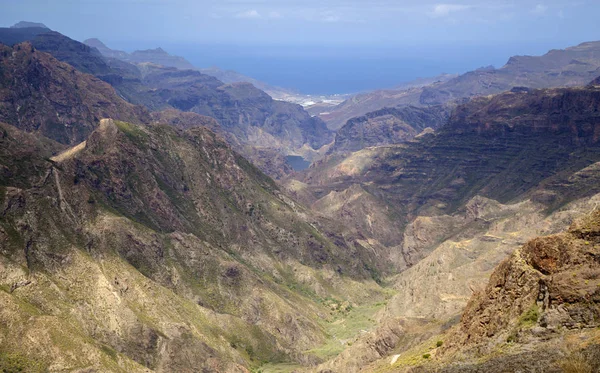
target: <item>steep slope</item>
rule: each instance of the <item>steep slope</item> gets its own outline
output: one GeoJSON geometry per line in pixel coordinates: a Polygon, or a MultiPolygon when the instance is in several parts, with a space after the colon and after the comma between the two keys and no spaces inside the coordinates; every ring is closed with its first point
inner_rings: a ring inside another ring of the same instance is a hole
{"type": "Polygon", "coordinates": [[[397,206],[410,219],[417,212],[429,214],[454,212],[477,194],[505,203],[531,192],[547,179],[547,191],[536,196],[553,207],[569,201],[569,195],[561,195],[558,184],[552,186],[549,180],[573,173],[598,161],[599,102],[600,92],[595,86],[583,88],[515,91],[489,97],[479,98],[457,108],[446,125],[434,134],[427,135],[403,145],[366,149],[344,158],[335,155],[310,168],[303,180],[314,187],[319,196],[327,193],[328,185],[337,190],[351,183],[360,183],[374,194],[381,196],[393,206],[397,206]]]}
{"type": "Polygon", "coordinates": [[[163,125],[140,126],[105,119],[84,143],[47,159],[61,147],[4,124],[0,159],[3,169],[15,169],[25,181],[2,177],[0,229],[1,255],[0,296],[3,306],[0,315],[0,366],[16,361],[27,369],[39,366],[53,371],[86,368],[102,371],[210,371],[241,372],[264,361],[293,361],[308,364],[320,361],[309,350],[329,340],[320,323],[329,311],[323,300],[334,298],[359,303],[384,297],[364,264],[375,268],[380,259],[332,233],[307,211],[284,196],[272,181],[227,147],[225,143],[208,130],[197,127],[184,131],[163,125]],[[15,157],[28,151],[32,159],[14,164],[15,157]]]}
{"type": "MultiPolygon", "coordinates": [[[[79,70],[90,73],[114,86],[119,95],[131,103],[144,106],[151,110],[161,110],[175,108],[215,117],[225,132],[231,133],[228,139],[236,138],[231,145],[241,144],[248,149],[243,153],[251,158],[266,171],[275,176],[285,175],[290,168],[283,156],[290,154],[306,154],[309,158],[316,153],[314,150],[332,141],[333,135],[319,119],[311,117],[298,105],[273,100],[263,92],[248,84],[225,85],[216,79],[193,70],[180,70],[148,63],[136,65],[113,58],[105,58],[95,49],[68,38],[58,33],[45,31],[32,37],[28,32],[32,29],[0,29],[0,42],[10,39],[4,31],[20,30],[18,41],[31,37],[34,48],[46,51],[62,61],[69,63],[79,70]],[[279,161],[273,164],[267,161],[274,154],[279,161]]],[[[135,122],[142,121],[147,122],[145,118],[136,120],[107,113],[103,115],[135,122]]],[[[122,99],[106,100],[108,104],[123,105],[122,99]]]]}
{"type": "MultiPolygon", "coordinates": [[[[103,42],[96,38],[90,38],[83,41],[84,44],[97,49],[104,57],[111,58],[115,58],[125,60],[130,56],[127,52],[118,50],[114,50],[107,47],[103,42]]],[[[145,61],[148,62],[150,61],[145,61]]]]}
{"type": "Polygon", "coordinates": [[[184,111],[190,111],[215,118],[227,132],[234,134],[241,143],[272,148],[288,154],[306,144],[315,150],[332,141],[333,135],[319,119],[310,117],[301,106],[274,100],[264,92],[247,83],[224,84],[216,79],[192,70],[179,70],[172,68],[164,68],[153,65],[145,65],[143,83],[157,96],[164,100],[165,105],[184,111]]]}
{"type": "Polygon", "coordinates": [[[337,131],[334,144],[329,148],[328,153],[345,152],[354,152],[366,147],[401,143],[412,139],[428,127],[431,131],[440,127],[449,119],[450,112],[448,108],[435,106],[426,108],[408,106],[400,108],[386,108],[369,113],[364,116],[351,119],[341,128],[337,131]]]}
{"type": "MultiPolygon", "coordinates": [[[[455,322],[473,293],[483,288],[495,266],[530,238],[559,233],[576,218],[597,206],[600,196],[598,168],[600,164],[597,139],[599,96],[597,87],[590,85],[585,88],[534,90],[517,90],[496,96],[476,99],[456,110],[448,123],[436,133],[399,146],[387,146],[364,149],[342,160],[333,156],[311,168],[304,183],[296,186],[318,211],[349,226],[353,223],[366,237],[362,239],[375,247],[397,265],[400,273],[391,280],[397,293],[387,301],[385,309],[379,314],[380,328],[354,341],[343,354],[320,366],[317,371],[328,372],[389,371],[414,372],[412,366],[425,364],[424,371],[473,372],[485,370],[503,372],[504,366],[525,366],[545,372],[549,365],[536,365],[525,352],[553,334],[533,328],[533,343],[510,351],[511,356],[495,358],[499,349],[510,348],[496,343],[507,334],[490,341],[486,324],[495,325],[502,306],[480,316],[479,307],[463,317],[463,321],[479,332],[479,341],[492,344],[486,351],[476,348],[474,354],[464,357],[460,346],[467,345],[474,338],[457,331],[462,337],[454,346],[460,350],[446,360],[435,360],[429,365],[423,355],[430,357],[443,354],[436,342],[451,345],[449,336],[440,334],[455,322]],[[445,368],[448,362],[467,359],[464,364],[445,368]],[[476,363],[477,359],[489,359],[489,364],[476,363]]],[[[557,344],[550,341],[539,353],[551,362],[579,353],[578,349],[551,356],[557,344]]],[[[495,302],[499,299],[493,294],[490,301],[495,302]]]]}
{"type": "Polygon", "coordinates": [[[595,371],[600,368],[600,335],[597,328],[600,311],[600,284],[598,280],[600,268],[598,261],[600,225],[600,212],[596,210],[573,223],[566,232],[546,237],[533,239],[516,251],[496,268],[485,290],[472,296],[459,324],[447,334],[448,345],[440,352],[440,361],[434,371],[453,372],[471,372],[481,368],[491,372],[501,372],[511,366],[517,366],[521,369],[551,372],[572,371],[595,371]],[[474,362],[474,357],[485,356],[501,349],[501,353],[486,362],[474,362]],[[458,354],[466,361],[461,364],[449,364],[458,354]]]}
{"type": "Polygon", "coordinates": [[[473,348],[486,349],[512,338],[525,340],[533,327],[542,327],[536,334],[557,333],[560,328],[570,329],[595,328],[599,325],[600,313],[600,266],[597,260],[600,248],[600,211],[596,211],[572,224],[567,232],[546,237],[533,239],[513,254],[496,268],[484,292],[476,295],[472,298],[464,313],[460,324],[451,336],[452,340],[448,348],[473,348]],[[533,308],[537,309],[535,318],[525,325],[520,318],[533,308]]]}
{"type": "Polygon", "coordinates": [[[136,123],[149,121],[149,116],[144,109],[127,103],[120,98],[111,86],[90,75],[81,73],[68,64],[59,62],[50,55],[37,51],[30,43],[21,43],[12,48],[0,45],[0,117],[0,121],[14,124],[19,128],[29,132],[37,132],[64,144],[75,144],[84,140],[96,126],[100,118],[111,117],[136,123]]]}
{"type": "Polygon", "coordinates": [[[600,42],[588,42],[562,50],[553,50],[542,56],[513,56],[502,68],[496,69],[492,67],[482,68],[464,74],[457,77],[447,76],[432,84],[406,89],[376,91],[356,96],[319,116],[332,128],[339,128],[349,119],[386,107],[413,105],[442,105],[466,98],[500,93],[516,87],[541,88],[580,86],[586,84],[600,74],[600,42]]]}

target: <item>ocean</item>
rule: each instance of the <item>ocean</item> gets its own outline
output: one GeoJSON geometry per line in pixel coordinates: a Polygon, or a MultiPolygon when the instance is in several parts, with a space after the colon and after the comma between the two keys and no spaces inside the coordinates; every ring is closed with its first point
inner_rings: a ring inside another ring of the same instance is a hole
{"type": "MultiPolygon", "coordinates": [[[[430,77],[445,73],[463,73],[481,67],[492,65],[498,67],[504,65],[510,56],[518,54],[540,55],[552,48],[563,47],[546,43],[532,45],[520,44],[461,45],[399,46],[281,46],[196,44],[164,43],[160,45],[171,54],[183,56],[196,66],[201,67],[217,66],[223,69],[230,69],[273,85],[291,89],[303,94],[346,94],[384,88],[390,88],[421,77],[430,77]]],[[[136,48],[153,48],[157,45],[140,46],[123,45],[119,47],[130,51],[136,48]]]]}

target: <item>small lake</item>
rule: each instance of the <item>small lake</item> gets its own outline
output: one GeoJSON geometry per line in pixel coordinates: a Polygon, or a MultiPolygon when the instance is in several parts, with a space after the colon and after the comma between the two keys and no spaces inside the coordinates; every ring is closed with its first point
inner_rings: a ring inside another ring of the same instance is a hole
{"type": "Polygon", "coordinates": [[[301,171],[307,169],[310,165],[311,163],[305,160],[303,157],[294,155],[289,155],[285,157],[287,161],[292,167],[295,171],[301,171]]]}

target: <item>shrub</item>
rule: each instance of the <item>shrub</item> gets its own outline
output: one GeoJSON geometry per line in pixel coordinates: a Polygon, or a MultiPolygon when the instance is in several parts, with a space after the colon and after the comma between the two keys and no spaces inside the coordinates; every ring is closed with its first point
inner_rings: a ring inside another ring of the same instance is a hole
{"type": "Polygon", "coordinates": [[[436,347],[441,347],[443,345],[443,341],[439,340],[438,342],[437,340],[436,347]]]}
{"type": "Polygon", "coordinates": [[[424,360],[425,359],[428,359],[432,356],[428,353],[427,353],[423,355],[424,360]]]}
{"type": "Polygon", "coordinates": [[[519,325],[522,326],[528,327],[532,326],[536,324],[539,318],[540,314],[537,305],[533,305],[530,309],[523,313],[519,319],[519,325]]]}

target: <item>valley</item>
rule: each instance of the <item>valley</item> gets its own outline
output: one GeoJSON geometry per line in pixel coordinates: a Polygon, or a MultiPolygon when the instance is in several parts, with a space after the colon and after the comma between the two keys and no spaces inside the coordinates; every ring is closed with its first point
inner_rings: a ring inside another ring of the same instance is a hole
{"type": "Polygon", "coordinates": [[[505,66],[421,79],[395,88],[352,95],[308,97],[220,68],[198,68],[161,48],[126,52],[112,49],[96,38],[80,42],[37,23],[22,22],[10,28],[0,28],[0,372],[291,372],[306,373],[363,372],[596,372],[600,367],[600,42],[589,42],[540,56],[512,56],[505,66]]]}

